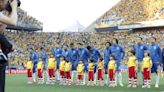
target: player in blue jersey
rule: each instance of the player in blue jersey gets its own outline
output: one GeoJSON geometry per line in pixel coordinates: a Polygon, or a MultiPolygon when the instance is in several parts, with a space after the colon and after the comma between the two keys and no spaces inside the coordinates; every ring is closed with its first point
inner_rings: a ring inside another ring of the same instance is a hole
{"type": "Polygon", "coordinates": [[[96,79],[97,75],[97,65],[98,61],[101,57],[101,55],[97,48],[91,47],[92,46],[87,46],[88,51],[89,53],[90,59],[92,59],[94,63],[95,68],[94,69],[94,74],[95,72],[94,77],[95,77],[94,80],[95,85],[96,83],[97,77],[96,79]]]}
{"type": "MultiPolygon", "coordinates": [[[[41,47],[40,50],[42,52],[39,53],[39,57],[41,57],[44,65],[43,72],[44,76],[42,76],[47,78],[46,79],[47,83],[49,80],[47,69],[47,65],[48,55],[45,48],[41,47]]],[[[43,82],[44,80],[45,78],[43,78],[43,82]]]]}
{"type": "Polygon", "coordinates": [[[137,58],[139,66],[138,64],[138,71],[141,72],[141,62],[142,62],[144,57],[144,53],[147,49],[147,46],[146,45],[142,43],[142,38],[139,37],[137,40],[138,43],[137,44],[133,46],[133,49],[135,53],[136,58],[137,58]]]}
{"type": "Polygon", "coordinates": [[[37,65],[39,58],[39,56],[36,51],[32,48],[30,54],[31,55],[29,55],[33,62],[33,81],[36,82],[36,75],[37,69],[37,65]]]}
{"type": "Polygon", "coordinates": [[[156,82],[155,87],[158,88],[159,86],[160,75],[160,71],[159,67],[161,66],[159,66],[162,61],[162,54],[160,46],[157,44],[156,43],[156,39],[157,38],[153,37],[151,39],[152,44],[151,42],[151,45],[148,46],[148,49],[150,53],[150,56],[152,60],[153,65],[151,71],[152,73],[156,73],[156,82]]]}
{"type": "Polygon", "coordinates": [[[53,49],[53,53],[57,63],[57,80],[61,80],[58,78],[60,78],[58,68],[59,70],[60,58],[62,56],[63,52],[61,47],[57,46],[53,49]]]}
{"type": "Polygon", "coordinates": [[[88,65],[89,53],[87,48],[81,47],[84,45],[82,43],[78,43],[78,52],[80,56],[80,60],[82,60],[84,65],[84,73],[83,84],[87,83],[86,82],[86,78],[87,70],[88,65]]]}
{"type": "MultiPolygon", "coordinates": [[[[75,46],[74,43],[71,43],[70,45],[70,49],[68,50],[68,54],[66,54],[66,59],[68,59],[72,64],[72,78],[71,76],[73,82],[74,79],[74,75],[75,77],[77,73],[76,68],[79,61],[80,56],[78,52],[78,50],[75,46]]],[[[76,77],[75,80],[77,79],[76,77]]]]}
{"type": "Polygon", "coordinates": [[[113,55],[114,55],[117,66],[117,71],[116,69],[117,73],[116,71],[116,78],[115,76],[116,80],[115,78],[117,84],[117,78],[118,76],[120,86],[123,86],[122,81],[122,76],[120,68],[121,63],[125,55],[125,51],[124,50],[118,43],[118,39],[114,38],[112,40],[112,46],[110,48],[110,54],[113,55]]]}
{"type": "Polygon", "coordinates": [[[110,49],[109,49],[111,45],[111,43],[110,42],[106,42],[105,46],[106,44],[106,46],[104,50],[104,62],[105,76],[105,81],[107,86],[108,84],[108,73],[107,72],[108,68],[108,64],[110,60],[110,49]]]}

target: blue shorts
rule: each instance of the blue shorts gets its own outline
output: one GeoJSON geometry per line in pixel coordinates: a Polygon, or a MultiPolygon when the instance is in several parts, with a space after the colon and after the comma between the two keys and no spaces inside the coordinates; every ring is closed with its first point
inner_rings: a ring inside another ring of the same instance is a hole
{"type": "Polygon", "coordinates": [[[151,70],[151,73],[157,73],[158,67],[159,67],[159,63],[153,63],[151,70]]]}
{"type": "Polygon", "coordinates": [[[121,71],[120,65],[121,66],[120,62],[116,61],[117,66],[116,71],[121,71]]]}
{"type": "Polygon", "coordinates": [[[33,67],[33,73],[36,73],[37,71],[37,65],[36,63],[33,67]]]}
{"type": "Polygon", "coordinates": [[[88,64],[84,64],[84,72],[88,72],[88,64]]]}

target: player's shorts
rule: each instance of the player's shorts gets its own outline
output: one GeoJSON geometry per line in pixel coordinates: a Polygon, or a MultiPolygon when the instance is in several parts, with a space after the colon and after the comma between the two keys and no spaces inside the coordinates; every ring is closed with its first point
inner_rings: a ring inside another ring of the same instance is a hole
{"type": "Polygon", "coordinates": [[[95,74],[97,70],[97,64],[95,64],[94,71],[95,74]]]}
{"type": "Polygon", "coordinates": [[[83,80],[83,75],[82,74],[78,74],[78,80],[83,80]]]}
{"type": "Polygon", "coordinates": [[[88,70],[88,64],[84,64],[84,72],[87,72],[88,70]]]}
{"type": "Polygon", "coordinates": [[[150,80],[150,77],[151,73],[152,72],[148,71],[148,68],[144,68],[143,70],[143,74],[144,80],[150,80]]]}
{"type": "Polygon", "coordinates": [[[36,63],[33,67],[33,73],[36,73],[37,71],[37,65],[36,63]]]}
{"type": "Polygon", "coordinates": [[[116,60],[116,62],[117,66],[116,71],[121,71],[120,66],[121,66],[120,61],[116,60]]]}
{"type": "Polygon", "coordinates": [[[128,74],[129,78],[136,78],[137,76],[136,75],[135,66],[131,66],[133,67],[128,67],[128,74]]]}
{"type": "Polygon", "coordinates": [[[56,58],[57,64],[57,69],[59,69],[60,62],[60,58],[56,58]]]}
{"type": "Polygon", "coordinates": [[[110,81],[112,81],[116,78],[114,78],[115,74],[113,69],[109,69],[108,71],[109,73],[109,77],[110,81]]]}
{"type": "Polygon", "coordinates": [[[65,72],[60,70],[60,76],[63,78],[65,78],[65,72]]]}
{"type": "Polygon", "coordinates": [[[50,78],[55,77],[54,73],[54,69],[48,69],[48,73],[50,78]]]}
{"type": "Polygon", "coordinates": [[[98,79],[98,80],[103,79],[103,70],[102,69],[98,69],[98,77],[97,75],[98,79]]]}
{"type": "Polygon", "coordinates": [[[159,67],[159,63],[153,63],[151,70],[151,73],[157,73],[159,67]]]}
{"type": "Polygon", "coordinates": [[[94,71],[88,71],[88,81],[94,81],[94,71]]]}
{"type": "Polygon", "coordinates": [[[66,78],[67,79],[71,79],[71,73],[69,72],[65,72],[66,78]]]}
{"type": "Polygon", "coordinates": [[[31,69],[27,69],[27,77],[32,77],[32,70],[31,69]]]}
{"type": "Polygon", "coordinates": [[[37,73],[38,71],[38,78],[42,78],[42,70],[40,69],[38,69],[37,73]]]}

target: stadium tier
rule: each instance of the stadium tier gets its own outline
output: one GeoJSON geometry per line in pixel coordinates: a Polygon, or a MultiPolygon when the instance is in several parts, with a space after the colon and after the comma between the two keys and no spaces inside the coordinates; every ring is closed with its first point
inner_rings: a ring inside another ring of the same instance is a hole
{"type": "MultiPolygon", "coordinates": [[[[163,0],[121,0],[121,1],[108,11],[105,13],[93,23],[87,28],[85,30],[86,32],[95,31],[94,29],[99,30],[97,31],[105,30],[103,29],[110,31],[114,31],[113,28],[114,27],[116,27],[116,30],[119,30],[120,27],[118,26],[125,26],[130,28],[128,29],[133,29],[133,27],[135,28],[136,26],[141,27],[145,27],[156,26],[158,25],[153,25],[152,21],[160,20],[164,18],[164,4],[163,0]],[[147,24],[144,23],[146,22],[150,22],[151,20],[151,23],[147,24]],[[110,29],[107,29],[108,28],[110,29]]],[[[164,26],[164,24],[163,24],[159,26],[164,26]]]]}

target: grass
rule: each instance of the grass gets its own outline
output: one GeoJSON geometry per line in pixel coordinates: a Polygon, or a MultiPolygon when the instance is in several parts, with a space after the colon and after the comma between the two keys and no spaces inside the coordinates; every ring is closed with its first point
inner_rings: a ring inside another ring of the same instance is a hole
{"type": "Polygon", "coordinates": [[[99,87],[101,86],[85,86],[87,85],[83,86],[78,86],[74,85],[68,86],[62,86],[57,84],[53,85],[45,85],[47,84],[42,85],[32,84],[33,85],[28,85],[26,81],[27,81],[26,75],[7,75],[6,82],[6,92],[164,92],[164,78],[161,78],[160,81],[160,86],[159,88],[155,88],[153,84],[155,84],[155,75],[152,75],[152,84],[153,86],[149,89],[142,89],[141,86],[142,80],[140,77],[139,82],[140,86],[136,88],[127,88],[128,79],[126,74],[123,74],[123,76],[124,80],[123,78],[124,87],[122,87],[118,86],[114,88],[110,88],[107,86],[99,87]]]}

